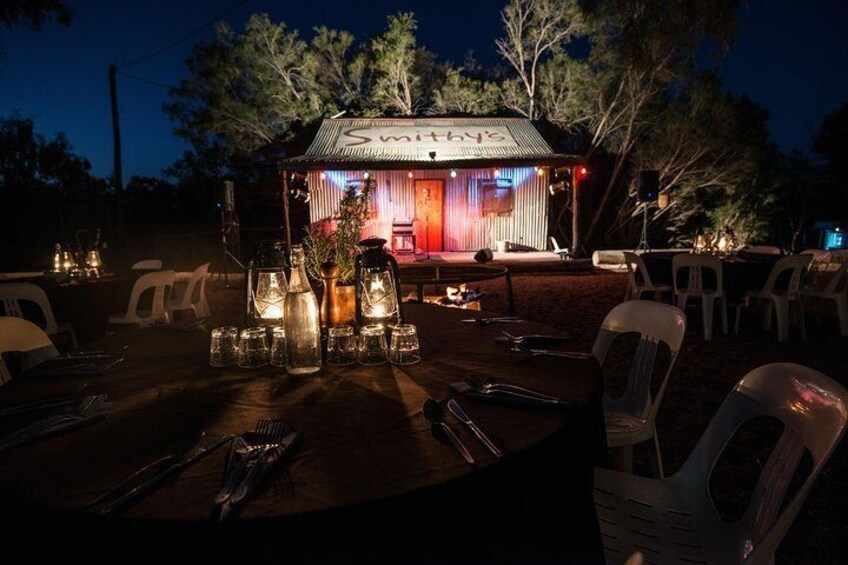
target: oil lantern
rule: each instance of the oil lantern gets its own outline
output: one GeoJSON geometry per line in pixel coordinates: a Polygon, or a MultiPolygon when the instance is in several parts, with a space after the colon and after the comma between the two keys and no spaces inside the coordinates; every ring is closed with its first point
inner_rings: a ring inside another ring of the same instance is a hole
{"type": "Polygon", "coordinates": [[[379,238],[369,238],[359,242],[363,252],[355,258],[355,285],[356,315],[357,321],[360,325],[379,324],[386,326],[402,323],[403,319],[398,264],[394,257],[385,251],[386,240],[379,238]]]}
{"type": "Polygon", "coordinates": [[[284,301],[287,291],[287,282],[285,272],[285,243],[280,240],[260,241],[257,257],[247,262],[245,269],[246,291],[246,325],[251,326],[263,326],[268,327],[282,325],[284,316],[284,301]]]}

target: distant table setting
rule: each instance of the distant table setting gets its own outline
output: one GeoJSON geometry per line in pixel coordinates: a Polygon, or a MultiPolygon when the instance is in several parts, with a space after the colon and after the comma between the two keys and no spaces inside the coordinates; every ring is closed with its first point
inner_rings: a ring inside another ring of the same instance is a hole
{"type": "Polygon", "coordinates": [[[29,276],[4,280],[0,278],[0,284],[20,282],[35,284],[44,290],[48,297],[56,319],[72,325],[80,342],[87,342],[103,337],[109,315],[126,310],[127,304],[134,284],[138,277],[145,273],[142,271],[124,271],[116,273],[104,273],[99,278],[85,279],[73,279],[55,276],[51,273],[28,273],[29,276]]]}
{"type": "Polygon", "coordinates": [[[593,468],[606,457],[601,370],[592,356],[562,350],[571,338],[539,324],[474,311],[474,324],[465,310],[406,303],[403,326],[393,336],[369,335],[365,325],[357,341],[345,327],[329,334],[320,372],[287,376],[274,356],[282,346],[272,334],[268,343],[236,327],[179,331],[166,327],[125,330],[88,346],[87,354],[101,370],[81,373],[38,365],[0,389],[0,531],[35,558],[84,551],[94,557],[160,558],[164,550],[172,560],[218,561],[259,557],[324,559],[344,555],[384,561],[403,556],[433,560],[472,556],[477,560],[602,562],[603,556],[592,496],[593,468]]]}
{"type": "MultiPolygon", "coordinates": [[[[775,256],[763,256],[757,259],[726,256],[721,258],[723,274],[723,282],[724,290],[731,304],[739,304],[747,291],[756,291],[761,289],[766,282],[773,266],[779,257],[775,256]]],[[[677,252],[649,252],[641,255],[653,283],[658,284],[673,284],[672,259],[677,252]]],[[[714,288],[716,284],[715,278],[710,270],[704,273],[704,284],[706,288],[714,288]]],[[[681,269],[679,284],[686,287],[685,273],[681,269]]]]}

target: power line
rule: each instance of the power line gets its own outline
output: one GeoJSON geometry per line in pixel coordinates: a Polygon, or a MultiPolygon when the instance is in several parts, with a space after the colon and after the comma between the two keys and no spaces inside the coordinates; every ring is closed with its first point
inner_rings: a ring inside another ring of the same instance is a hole
{"type": "Polygon", "coordinates": [[[130,74],[120,70],[117,70],[117,73],[125,77],[139,81],[150,85],[159,87],[164,88],[170,90],[173,86],[169,85],[159,82],[130,74]]]}
{"type": "Polygon", "coordinates": [[[220,14],[212,18],[202,25],[196,28],[192,31],[171,43],[145,56],[123,65],[119,68],[124,69],[155,57],[182,43],[198,34],[206,28],[227,16],[232,12],[244,5],[250,0],[243,0],[232,6],[220,14]]]}

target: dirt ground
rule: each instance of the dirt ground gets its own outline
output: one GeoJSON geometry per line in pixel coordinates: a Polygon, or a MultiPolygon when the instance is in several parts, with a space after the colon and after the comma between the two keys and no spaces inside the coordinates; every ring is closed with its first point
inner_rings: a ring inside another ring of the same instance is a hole
{"type": "MultiPolygon", "coordinates": [[[[708,343],[703,340],[700,311],[693,306],[687,310],[688,322],[687,333],[658,416],[657,424],[666,476],[673,474],[685,460],[721,402],[739,379],[752,369],[771,362],[792,362],[809,366],[848,386],[848,338],[840,338],[833,304],[809,302],[804,304],[807,315],[808,341],[802,341],[796,328],[792,329],[789,343],[778,344],[774,331],[768,332],[762,329],[760,318],[756,313],[743,313],[740,336],[721,335],[719,321],[715,319],[716,337],[708,343]]],[[[519,275],[512,277],[517,316],[545,324],[577,336],[573,349],[589,351],[605,315],[623,299],[626,285],[626,276],[615,272],[600,271],[586,275],[519,275]]],[[[818,478],[801,512],[780,547],[777,556],[778,563],[843,563],[848,549],[848,455],[843,440],[818,478]]],[[[720,512],[726,519],[738,518],[744,510],[758,472],[768,455],[779,430],[773,422],[756,420],[743,427],[725,451],[712,476],[711,491],[720,512]]],[[[241,285],[239,281],[230,290],[217,283],[209,284],[209,298],[216,318],[236,314],[241,307],[241,285]]],[[[620,388],[629,368],[629,344],[624,340],[621,353],[613,357],[604,368],[606,391],[613,393],[620,388]]],[[[498,280],[471,285],[489,294],[482,301],[484,310],[507,313],[507,304],[504,283],[498,280]]],[[[635,473],[651,476],[654,470],[653,450],[647,441],[635,448],[635,473]]],[[[730,310],[731,330],[734,311],[730,310]]]]}

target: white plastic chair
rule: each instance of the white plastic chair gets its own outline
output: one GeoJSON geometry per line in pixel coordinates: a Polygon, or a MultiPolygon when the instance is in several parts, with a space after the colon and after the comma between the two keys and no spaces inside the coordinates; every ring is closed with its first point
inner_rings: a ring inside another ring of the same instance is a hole
{"type": "Polygon", "coordinates": [[[722,331],[726,334],[728,330],[727,317],[727,300],[724,292],[723,281],[723,265],[720,259],[709,255],[680,253],[673,257],[672,264],[674,291],[678,308],[685,311],[689,297],[700,297],[702,304],[702,312],[704,339],[708,341],[712,339],[713,331],[713,314],[715,302],[720,301],[722,320],[722,331]],[[704,269],[713,271],[716,282],[716,289],[704,288],[703,273],[704,269]],[[679,287],[678,282],[678,274],[681,269],[686,269],[688,273],[687,283],[685,287],[679,287]]]}
{"type": "Polygon", "coordinates": [[[626,300],[640,299],[644,292],[654,292],[654,300],[661,301],[663,293],[673,294],[673,289],[672,285],[660,284],[654,284],[651,279],[644,262],[640,256],[631,252],[624,252],[625,264],[628,270],[629,278],[629,282],[625,297],[626,300]]]}
{"type": "Polygon", "coordinates": [[[0,321],[0,386],[12,379],[7,367],[2,358],[2,354],[13,352],[19,352],[23,354],[21,360],[21,370],[26,370],[46,360],[57,356],[58,352],[49,337],[43,330],[33,323],[21,318],[8,316],[1,316],[0,321]]]}
{"type": "Polygon", "coordinates": [[[816,478],[843,434],[848,420],[848,392],[839,384],[815,370],[795,364],[777,363],[760,367],[747,374],[727,396],[683,466],[675,475],[663,480],[634,476],[605,469],[596,469],[594,494],[607,563],[620,563],[637,548],[649,563],[771,564],[774,559],[774,553],[798,514],[816,478]],[[784,430],[760,473],[744,517],[732,523],[721,521],[710,495],[710,475],[720,455],[736,431],[745,421],[760,415],[775,417],[783,423],[784,430]],[[783,505],[788,486],[805,451],[812,456],[813,468],[796,493],[783,505]]]}
{"type": "Polygon", "coordinates": [[[568,258],[570,254],[569,248],[563,248],[559,247],[558,243],[555,237],[551,236],[550,235],[549,239],[551,246],[551,250],[564,260],[568,258]]]}
{"type": "Polygon", "coordinates": [[[169,313],[182,310],[192,310],[197,320],[200,319],[208,318],[211,314],[205,293],[205,287],[210,263],[207,263],[194,270],[190,278],[183,294],[179,299],[173,299],[168,301],[168,309],[169,313]],[[197,288],[197,298],[195,302],[195,291],[197,288]]]}
{"type": "Polygon", "coordinates": [[[834,301],[836,305],[841,337],[848,337],[848,260],[844,260],[841,264],[838,269],[831,275],[824,288],[813,286],[804,286],[801,290],[801,296],[834,301]]]}
{"type": "MultiPolygon", "coordinates": [[[[764,329],[769,329],[771,325],[771,312],[773,306],[776,313],[777,323],[778,341],[783,342],[788,340],[790,322],[790,308],[794,304],[799,312],[799,323],[803,341],[807,338],[803,309],[801,299],[800,286],[804,270],[809,264],[812,256],[808,254],[800,254],[781,258],[775,263],[763,288],[759,291],[752,291],[746,292],[746,298],[767,301],[767,306],[764,319],[764,329]],[[791,271],[788,284],[785,290],[773,288],[779,277],[786,271],[791,271]]],[[[741,314],[742,303],[736,307],[735,333],[738,334],[741,314]]]]}
{"type": "Polygon", "coordinates": [[[159,323],[168,323],[170,318],[164,302],[174,284],[175,276],[174,271],[161,271],[146,274],[138,278],[133,287],[127,310],[124,314],[111,315],[108,320],[110,324],[137,324],[143,327],[159,323]],[[150,310],[141,311],[138,307],[139,299],[143,293],[151,288],[155,290],[150,310]]]}
{"type": "Polygon", "coordinates": [[[70,338],[73,349],[77,347],[77,341],[75,331],[69,323],[60,325],[56,322],[49,299],[44,290],[38,286],[30,283],[5,283],[0,286],[0,299],[3,305],[5,315],[21,318],[25,317],[21,302],[32,302],[38,306],[44,320],[43,330],[49,335],[67,333],[70,338]]]}
{"type": "Polygon", "coordinates": [[[653,438],[659,476],[664,476],[660,446],[655,426],[655,419],[685,334],[686,316],[679,308],[662,303],[638,300],[625,302],[615,307],[606,317],[593,346],[592,354],[602,366],[612,344],[620,334],[638,332],[640,337],[627,382],[626,390],[620,398],[613,399],[606,395],[603,399],[608,446],[614,449],[623,471],[632,472],[632,448],[634,444],[653,438]],[[651,387],[655,357],[660,341],[668,346],[671,354],[669,364],[655,396],[651,397],[651,387]]]}
{"type": "Polygon", "coordinates": [[[163,266],[163,261],[156,259],[150,259],[148,260],[142,260],[134,263],[131,269],[134,270],[161,270],[163,266]]]}

